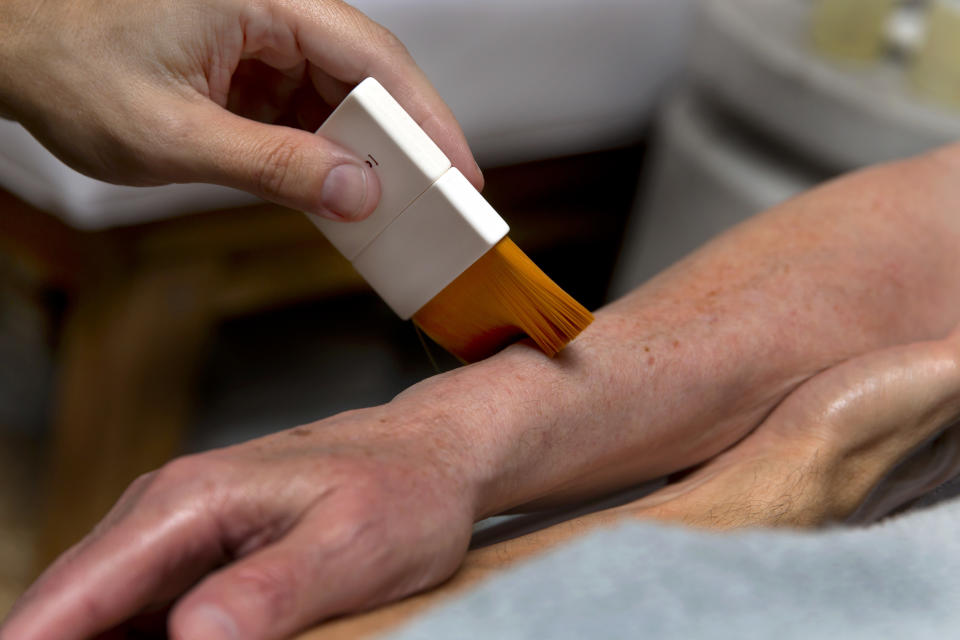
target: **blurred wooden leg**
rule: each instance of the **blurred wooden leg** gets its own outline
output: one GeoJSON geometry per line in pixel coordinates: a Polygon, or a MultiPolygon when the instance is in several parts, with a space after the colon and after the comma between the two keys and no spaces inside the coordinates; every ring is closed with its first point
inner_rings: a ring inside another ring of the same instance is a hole
{"type": "Polygon", "coordinates": [[[216,318],[212,300],[219,272],[216,264],[154,266],[130,273],[114,270],[79,290],[64,326],[60,377],[48,482],[48,497],[38,544],[38,568],[46,565],[85,534],[101,518],[135,476],[159,466],[176,454],[189,419],[195,375],[216,318]]]}

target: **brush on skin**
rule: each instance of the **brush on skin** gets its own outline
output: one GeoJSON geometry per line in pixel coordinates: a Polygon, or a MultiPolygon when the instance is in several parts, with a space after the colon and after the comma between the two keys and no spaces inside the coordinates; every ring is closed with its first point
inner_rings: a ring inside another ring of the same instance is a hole
{"type": "Polygon", "coordinates": [[[373,213],[362,221],[348,223],[308,216],[402,320],[411,318],[429,336],[459,359],[469,362],[481,359],[528,335],[548,356],[554,356],[592,321],[592,315],[551,280],[507,237],[508,225],[414,121],[376,80],[369,78],[358,84],[317,131],[365,160],[380,182],[380,201],[373,213]]]}
{"type": "Polygon", "coordinates": [[[422,308],[414,314],[413,320],[422,330],[447,351],[465,362],[478,361],[525,337],[531,338],[544,353],[552,358],[592,322],[592,314],[556,284],[508,238],[504,238],[422,308]]]}

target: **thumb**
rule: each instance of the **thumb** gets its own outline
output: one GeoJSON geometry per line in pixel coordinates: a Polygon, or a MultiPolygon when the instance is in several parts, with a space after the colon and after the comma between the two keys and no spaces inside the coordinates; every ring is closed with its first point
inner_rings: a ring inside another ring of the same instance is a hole
{"type": "Polygon", "coordinates": [[[359,220],[368,216],[376,207],[380,198],[380,183],[374,171],[345,148],[319,135],[288,127],[264,124],[238,116],[210,102],[203,105],[192,105],[192,115],[181,138],[172,146],[174,182],[206,182],[240,189],[286,206],[334,220],[359,220]]]}

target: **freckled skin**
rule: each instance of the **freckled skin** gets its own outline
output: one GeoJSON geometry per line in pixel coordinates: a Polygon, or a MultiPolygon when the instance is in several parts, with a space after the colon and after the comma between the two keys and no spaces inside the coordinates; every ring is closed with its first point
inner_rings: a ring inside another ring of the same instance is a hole
{"type": "Polygon", "coordinates": [[[956,206],[960,199],[956,147],[946,156],[928,156],[864,171],[832,183],[778,207],[726,233],[626,297],[599,311],[595,324],[552,362],[525,347],[515,347],[488,361],[423,384],[422,390],[447,398],[461,398],[465,406],[496,405],[509,424],[473,423],[472,432],[494,431],[493,447],[476,447],[478,460],[490,466],[489,513],[524,502],[547,506],[655,477],[699,463],[723,450],[754,428],[789,392],[815,373],[860,354],[893,345],[943,337],[960,318],[960,215],[956,206]],[[549,420],[553,434],[549,447],[524,456],[504,435],[532,421],[549,420]],[[531,372],[526,383],[519,381],[516,372],[531,372]],[[657,358],[657,369],[649,367],[651,355],[657,358]]]}
{"type": "Polygon", "coordinates": [[[320,629],[310,635],[311,640],[360,636],[372,631],[385,632],[486,578],[592,530],[630,520],[660,520],[714,531],[747,527],[812,527],[848,519],[869,494],[876,500],[899,477],[909,473],[914,490],[889,506],[885,513],[960,471],[960,456],[953,456],[951,464],[924,465],[922,452],[905,465],[897,463],[917,445],[939,435],[940,442],[960,440],[960,426],[948,430],[960,417],[960,326],[948,339],[891,347],[848,360],[814,376],[792,393],[742,442],[687,473],[673,474],[666,486],[645,497],[617,507],[579,517],[527,535],[468,552],[460,571],[448,582],[424,595],[320,629]],[[896,465],[897,473],[883,481],[885,474],[896,465]]]}

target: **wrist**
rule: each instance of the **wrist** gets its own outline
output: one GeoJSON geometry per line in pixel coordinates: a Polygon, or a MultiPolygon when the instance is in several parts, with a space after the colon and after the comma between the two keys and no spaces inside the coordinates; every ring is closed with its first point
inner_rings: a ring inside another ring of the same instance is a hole
{"type": "Polygon", "coordinates": [[[617,336],[609,327],[610,316],[602,314],[596,323],[553,360],[526,343],[516,344],[487,360],[428,379],[395,398],[394,403],[417,406],[422,422],[442,426],[449,447],[457,451],[456,463],[473,499],[474,514],[477,519],[546,500],[552,504],[595,494],[604,482],[591,481],[610,459],[609,439],[623,435],[624,422],[616,414],[633,400],[629,394],[618,391],[625,381],[642,382],[642,376],[623,376],[619,364],[611,362],[604,345],[617,336]]]}
{"type": "Polygon", "coordinates": [[[742,397],[742,377],[736,370],[724,374],[708,364],[709,352],[693,361],[674,338],[660,329],[663,313],[613,307],[598,312],[595,323],[553,360],[528,345],[517,344],[486,360],[424,381],[394,399],[399,414],[419,413],[418,423],[434,425],[426,440],[440,430],[448,448],[457,452],[454,464],[473,501],[476,519],[518,508],[541,508],[576,502],[668,474],[712,456],[742,434],[742,427],[732,437],[727,429],[713,429],[685,438],[675,436],[709,420],[754,424],[765,410],[744,410],[728,399],[742,397]]]}
{"type": "Polygon", "coordinates": [[[529,457],[542,453],[543,434],[538,434],[538,424],[553,422],[547,413],[552,411],[542,401],[544,386],[553,386],[549,370],[556,364],[533,347],[520,344],[511,347],[487,360],[432,377],[403,392],[388,405],[394,415],[413,416],[413,423],[429,430],[417,436],[423,441],[439,439],[452,475],[462,484],[472,502],[475,520],[507,510],[530,499],[530,485],[536,470],[529,457]],[[532,474],[520,481],[524,467],[532,474]]]}

